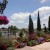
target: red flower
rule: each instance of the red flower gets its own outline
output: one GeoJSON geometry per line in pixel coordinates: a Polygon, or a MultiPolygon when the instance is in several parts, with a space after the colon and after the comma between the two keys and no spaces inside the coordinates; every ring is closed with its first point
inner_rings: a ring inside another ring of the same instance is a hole
{"type": "Polygon", "coordinates": [[[9,23],[9,21],[6,16],[0,16],[0,25],[5,24],[5,25],[9,23]]]}

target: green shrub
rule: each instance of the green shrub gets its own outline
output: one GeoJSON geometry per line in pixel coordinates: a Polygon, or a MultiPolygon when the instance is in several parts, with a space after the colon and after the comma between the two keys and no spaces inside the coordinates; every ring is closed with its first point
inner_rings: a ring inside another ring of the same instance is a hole
{"type": "Polygon", "coordinates": [[[48,34],[50,34],[50,31],[48,31],[48,34]]]}
{"type": "Polygon", "coordinates": [[[50,39],[47,39],[48,42],[50,42],[50,39]]]}
{"type": "Polygon", "coordinates": [[[23,37],[23,33],[22,31],[19,33],[19,37],[23,38],[21,37],[23,37]]]}
{"type": "Polygon", "coordinates": [[[7,44],[8,47],[13,47],[12,41],[9,41],[7,44]]]}
{"type": "Polygon", "coordinates": [[[13,44],[11,39],[7,38],[3,39],[2,43],[4,43],[8,46],[6,47],[13,47],[13,44]]]}
{"type": "Polygon", "coordinates": [[[27,46],[32,46],[32,43],[31,42],[27,42],[27,46]]]}
{"type": "Polygon", "coordinates": [[[1,38],[2,34],[0,31],[0,36],[1,38]]]}
{"type": "Polygon", "coordinates": [[[32,40],[27,42],[27,46],[32,46],[38,44],[36,40],[32,40]]]}
{"type": "Polygon", "coordinates": [[[7,50],[16,50],[12,47],[8,47],[10,48],[7,48],[7,50]]]}
{"type": "Polygon", "coordinates": [[[32,42],[31,40],[32,44],[38,44],[36,40],[32,40],[32,42]]]}
{"type": "Polygon", "coordinates": [[[42,37],[44,36],[44,32],[40,31],[38,33],[37,31],[37,36],[42,37]]]}

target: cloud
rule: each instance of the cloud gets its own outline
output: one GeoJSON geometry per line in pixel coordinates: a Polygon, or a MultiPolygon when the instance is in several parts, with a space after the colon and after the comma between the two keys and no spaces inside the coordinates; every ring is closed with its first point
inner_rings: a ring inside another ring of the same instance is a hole
{"type": "Polygon", "coordinates": [[[26,19],[29,17],[30,13],[26,12],[20,12],[18,13],[14,13],[10,18],[10,20],[9,25],[13,25],[18,27],[19,28],[27,27],[25,26],[28,25],[28,21],[26,19]]]}
{"type": "Polygon", "coordinates": [[[12,25],[16,25],[18,28],[22,28],[25,27],[23,28],[27,27],[28,29],[28,23],[30,13],[31,14],[33,22],[34,22],[34,26],[36,29],[37,25],[37,21],[38,11],[39,11],[41,21],[41,25],[43,28],[43,24],[46,24],[47,27],[48,23],[48,18],[50,15],[50,7],[46,6],[48,7],[42,7],[38,9],[31,13],[25,12],[26,13],[22,12],[16,13],[11,16],[10,19],[10,23],[8,24],[12,25]]]}
{"type": "MultiPolygon", "coordinates": [[[[46,6],[48,7],[45,6],[45,7],[38,8],[38,9],[30,13],[29,12],[23,12],[15,13],[11,16],[10,17],[9,21],[10,21],[8,25],[5,26],[4,24],[4,27],[8,27],[9,25],[13,25],[18,27],[19,28],[28,28],[29,19],[29,15],[31,14],[34,25],[34,28],[37,28],[37,21],[38,11],[39,11],[41,23],[42,28],[43,28],[43,24],[46,24],[47,28],[48,26],[48,18],[50,15],[50,7],[46,6]]],[[[3,26],[2,24],[1,28],[3,26]]]]}
{"type": "Polygon", "coordinates": [[[18,20],[16,21],[20,20],[21,20],[21,21],[26,19],[27,15],[28,17],[30,13],[25,12],[27,13],[18,12],[20,13],[16,13],[11,16],[11,20],[18,20]]]}
{"type": "Polygon", "coordinates": [[[41,3],[43,3],[49,0],[40,0],[41,3]]]}
{"type": "Polygon", "coordinates": [[[35,16],[36,20],[34,20],[34,26],[36,29],[37,25],[37,16],[38,14],[37,15],[38,11],[39,11],[41,23],[42,28],[43,28],[43,24],[46,24],[47,28],[48,26],[48,19],[50,15],[50,7],[46,6],[48,7],[42,7],[33,12],[34,16],[35,16]]]}

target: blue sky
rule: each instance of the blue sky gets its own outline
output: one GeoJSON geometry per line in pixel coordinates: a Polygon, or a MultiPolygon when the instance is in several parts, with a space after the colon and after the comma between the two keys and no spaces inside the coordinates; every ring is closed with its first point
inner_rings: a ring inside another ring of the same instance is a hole
{"type": "MultiPolygon", "coordinates": [[[[30,14],[32,15],[32,19],[34,23],[34,25],[35,29],[37,24],[36,24],[38,9],[40,13],[41,23],[41,24],[45,23],[47,27],[47,23],[46,22],[48,22],[48,16],[50,15],[50,11],[49,13],[50,7],[50,0],[8,0],[8,3],[6,8],[4,12],[5,13],[3,14],[7,16],[9,20],[9,24],[5,26],[6,25],[2,25],[2,27],[8,27],[10,25],[14,25],[18,27],[19,28],[28,28],[28,18],[30,14]],[[43,22],[42,23],[43,20],[45,21],[43,22]],[[45,22],[46,19],[47,21],[45,22]],[[47,15],[46,16],[46,14],[47,14],[47,15]]],[[[0,0],[1,3],[3,0],[0,0]]],[[[43,28],[43,25],[42,26],[43,28]]]]}
{"type": "MultiPolygon", "coordinates": [[[[41,4],[42,0],[15,0],[11,1],[13,0],[8,0],[8,4],[6,9],[4,13],[6,13],[4,14],[10,17],[12,14],[19,12],[32,12],[41,7],[46,6],[50,6],[50,2],[49,1],[42,3],[41,4]]],[[[1,3],[3,0],[0,1],[1,3]]]]}

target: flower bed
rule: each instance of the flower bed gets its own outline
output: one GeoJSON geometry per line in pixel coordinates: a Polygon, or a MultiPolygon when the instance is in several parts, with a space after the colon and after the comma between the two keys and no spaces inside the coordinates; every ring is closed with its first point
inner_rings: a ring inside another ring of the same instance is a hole
{"type": "Polygon", "coordinates": [[[9,50],[13,49],[13,50],[18,48],[22,48],[26,46],[33,46],[38,45],[47,41],[48,42],[49,41],[50,43],[50,39],[42,37],[37,36],[37,35],[33,37],[36,39],[30,39],[28,35],[20,37],[16,38],[18,39],[10,37],[5,38],[1,36],[0,39],[0,50],[3,49],[7,50],[5,49],[9,50]]]}

